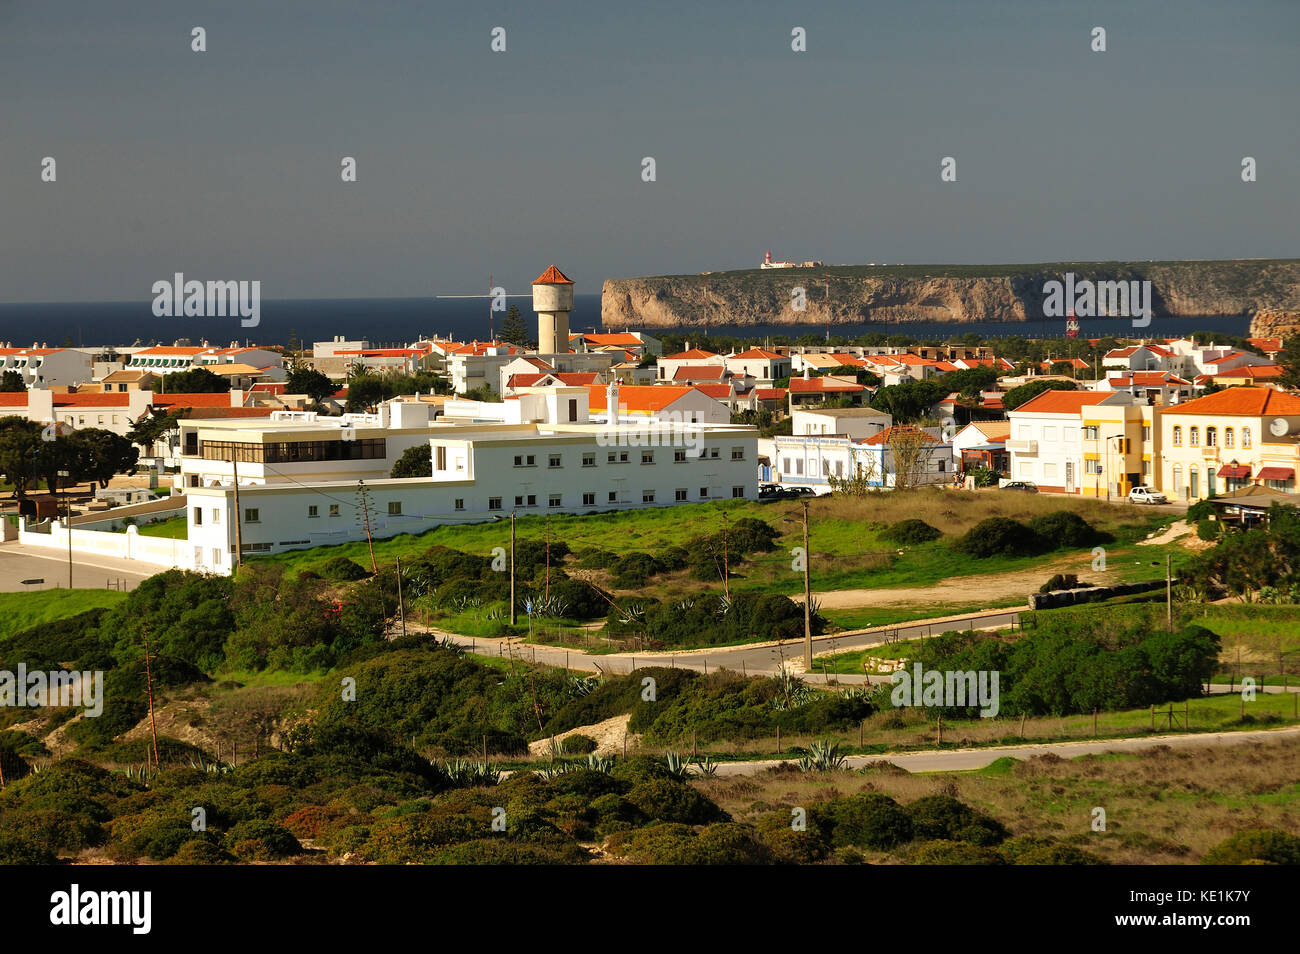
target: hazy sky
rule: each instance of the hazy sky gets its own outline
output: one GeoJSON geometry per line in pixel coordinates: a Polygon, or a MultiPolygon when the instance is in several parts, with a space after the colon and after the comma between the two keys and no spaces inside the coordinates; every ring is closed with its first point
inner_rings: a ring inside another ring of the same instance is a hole
{"type": "Polygon", "coordinates": [[[1300,1],[1242,0],[783,2],[441,2],[0,0],[0,301],[148,299],[152,283],[180,271],[196,279],[261,279],[263,298],[403,296],[482,293],[490,271],[513,294],[554,261],[590,293],[606,278],[754,266],[767,248],[777,257],[844,263],[1287,257],[1300,256],[1300,1]],[[356,157],[359,182],[340,181],[341,157],[356,157]],[[1258,160],[1258,182],[1241,182],[1242,156],[1258,160]],[[942,157],[957,159],[957,182],[940,182],[942,157]],[[191,52],[192,27],[206,28],[208,52],[191,52]],[[791,51],[791,28],[807,29],[807,53],[791,51]],[[1092,27],[1106,28],[1107,52],[1090,51],[1092,27]],[[57,182],[39,180],[44,156],[57,159],[57,182]],[[494,26],[506,28],[506,53],[490,51],[494,26]],[[641,181],[644,156],[655,157],[657,182],[641,181]]]}

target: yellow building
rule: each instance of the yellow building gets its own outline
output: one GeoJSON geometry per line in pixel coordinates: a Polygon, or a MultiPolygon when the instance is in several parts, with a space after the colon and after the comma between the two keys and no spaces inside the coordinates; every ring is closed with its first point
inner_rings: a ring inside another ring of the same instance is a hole
{"type": "Polygon", "coordinates": [[[1160,408],[1143,403],[1131,404],[1100,404],[1081,407],[1081,424],[1083,475],[1080,491],[1082,496],[1094,496],[1102,498],[1125,497],[1134,487],[1143,486],[1161,490],[1159,469],[1156,463],[1160,458],[1160,435],[1155,423],[1160,408]]]}
{"type": "Polygon", "coordinates": [[[1266,387],[1236,387],[1164,409],[1158,414],[1162,489],[1172,499],[1196,500],[1258,483],[1278,491],[1295,493],[1295,472],[1300,463],[1300,397],[1266,387]]]}

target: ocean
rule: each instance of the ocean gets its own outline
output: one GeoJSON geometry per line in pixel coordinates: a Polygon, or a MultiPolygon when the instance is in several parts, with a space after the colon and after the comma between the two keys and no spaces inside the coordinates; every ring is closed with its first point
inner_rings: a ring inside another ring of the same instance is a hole
{"type": "MultiPolygon", "coordinates": [[[[231,343],[284,344],[294,335],[306,345],[338,336],[368,339],[374,347],[399,346],[430,335],[466,341],[490,337],[487,299],[374,298],[263,300],[259,326],[243,329],[238,318],[160,318],[153,315],[151,301],[129,302],[0,304],[0,340],[19,347],[35,344],[86,346],[168,344],[185,337],[197,346],[203,338],[215,346],[231,343]]],[[[871,332],[902,333],[921,339],[944,339],[954,334],[977,333],[990,338],[1015,336],[1065,338],[1063,320],[1043,322],[901,322],[830,326],[833,336],[853,336],[871,332]]],[[[1201,330],[1218,330],[1231,335],[1246,335],[1249,325],[1248,316],[1155,318],[1146,329],[1134,329],[1126,319],[1080,319],[1081,337],[1117,336],[1174,337],[1201,330]]],[[[826,334],[824,324],[727,326],[708,329],[715,333],[757,339],[779,335],[826,334]]],[[[579,294],[570,319],[570,331],[613,330],[600,328],[600,294],[579,294]]],[[[680,329],[694,344],[706,342],[709,332],[701,328],[680,329]]],[[[527,321],[535,320],[528,298],[514,299],[527,321]]],[[[494,330],[500,332],[505,313],[492,315],[494,330]]]]}

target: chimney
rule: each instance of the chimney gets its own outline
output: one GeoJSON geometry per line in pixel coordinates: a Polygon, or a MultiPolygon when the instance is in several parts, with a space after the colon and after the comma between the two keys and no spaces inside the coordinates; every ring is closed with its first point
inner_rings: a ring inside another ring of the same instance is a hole
{"type": "Polygon", "coordinates": [[[606,387],[607,424],[617,424],[619,420],[619,388],[616,381],[611,381],[606,387]]]}
{"type": "Polygon", "coordinates": [[[803,380],[810,380],[809,366],[806,362],[803,371],[803,380]]]}

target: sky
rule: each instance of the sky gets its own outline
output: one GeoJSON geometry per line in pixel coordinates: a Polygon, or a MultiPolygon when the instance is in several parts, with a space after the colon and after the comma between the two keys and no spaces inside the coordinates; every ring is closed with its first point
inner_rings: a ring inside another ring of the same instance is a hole
{"type": "Polygon", "coordinates": [[[609,278],[753,267],[763,258],[859,263],[1019,263],[1086,260],[1294,257],[1300,254],[1300,4],[1293,0],[838,2],[429,2],[304,0],[136,1],[0,0],[0,302],[146,300],[159,279],[260,280],[263,298],[408,297],[486,293],[489,273],[513,295],[554,262],[590,294],[609,278]],[[342,158],[356,158],[357,182],[341,181],[342,158]],[[1255,158],[1257,181],[1242,182],[1242,157],[1255,158]],[[206,30],[206,53],[191,50],[193,27],[206,30]],[[955,158],[956,181],[940,181],[943,158],[955,158]],[[55,158],[55,182],[41,181],[43,159],[55,158]],[[1105,28],[1106,51],[1093,52],[1093,28],[1105,28]],[[493,28],[505,29],[505,52],[492,51],[493,28]],[[806,52],[791,49],[794,28],[806,31],[806,52]],[[643,181],[644,158],[654,158],[655,181],[643,181]]]}

